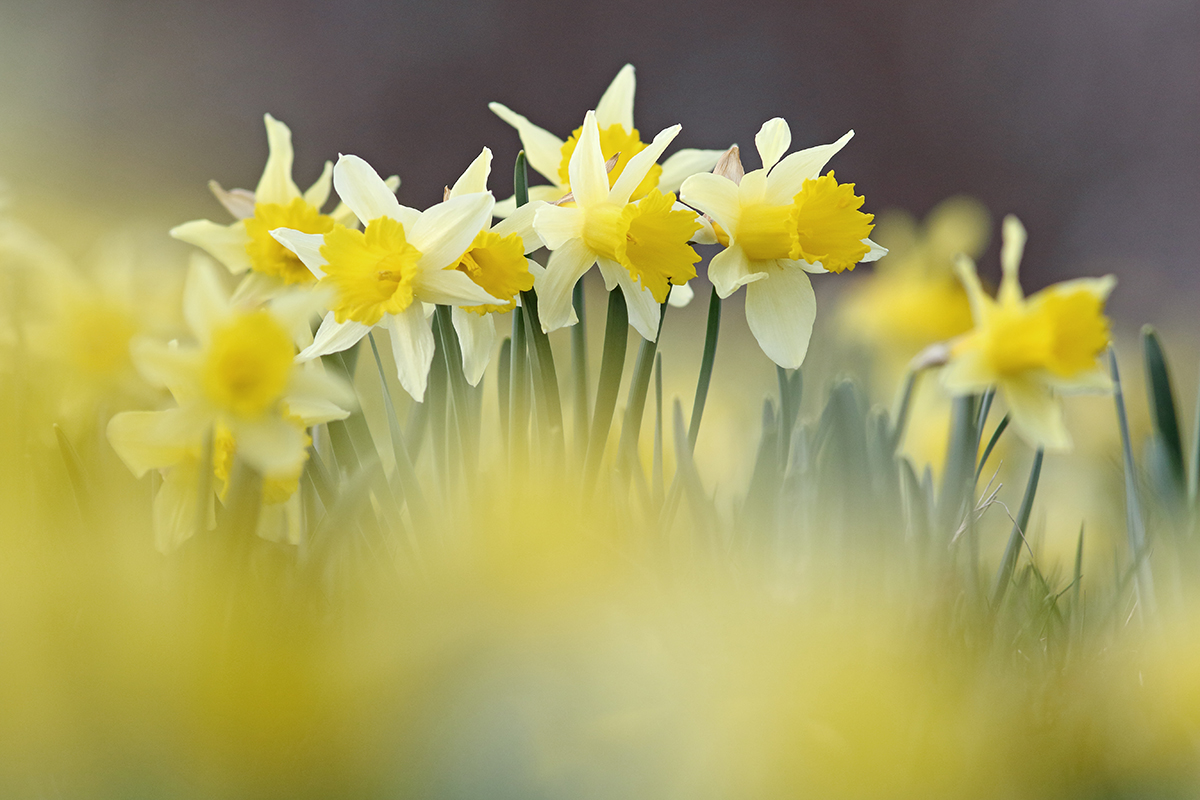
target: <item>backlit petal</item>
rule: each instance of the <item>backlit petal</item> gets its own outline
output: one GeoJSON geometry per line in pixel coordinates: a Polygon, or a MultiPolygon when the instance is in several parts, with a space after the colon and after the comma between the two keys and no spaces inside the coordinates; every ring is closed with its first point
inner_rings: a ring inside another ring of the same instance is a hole
{"type": "Polygon", "coordinates": [[[182,408],[175,408],[162,411],[129,411],[116,414],[110,421],[107,428],[108,439],[116,453],[135,476],[141,478],[148,470],[169,467],[182,461],[200,446],[205,429],[206,417],[182,408]]]}
{"type": "Polygon", "coordinates": [[[287,125],[277,120],[269,114],[265,114],[264,119],[268,137],[269,155],[263,172],[255,191],[256,202],[285,205],[302,194],[292,179],[293,151],[291,139],[291,132],[287,125]]]}
{"type": "Polygon", "coordinates": [[[791,144],[792,135],[788,124],[782,118],[776,117],[764,123],[755,137],[755,143],[761,159],[763,170],[770,170],[788,150],[791,144]]]}
{"type": "Polygon", "coordinates": [[[600,99],[596,107],[596,121],[603,129],[617,123],[630,132],[634,129],[633,109],[636,85],[635,70],[632,64],[626,64],[621,68],[600,99]]]}
{"type": "Polygon", "coordinates": [[[424,271],[415,276],[413,288],[415,297],[425,303],[437,305],[462,305],[505,304],[503,300],[494,297],[473,281],[464,273],[456,269],[443,269],[424,271]]]}
{"type": "Polygon", "coordinates": [[[277,241],[297,256],[306,267],[319,279],[325,276],[323,267],[328,263],[319,250],[324,243],[324,234],[310,234],[286,228],[280,228],[270,231],[271,236],[277,241]]]}
{"type": "Polygon", "coordinates": [[[716,289],[719,297],[725,299],[740,287],[767,278],[766,272],[755,271],[750,261],[740,247],[735,244],[713,257],[709,264],[707,275],[710,281],[716,289]]]}
{"type": "Polygon", "coordinates": [[[585,215],[582,209],[548,205],[543,205],[535,212],[534,225],[536,233],[548,249],[555,250],[562,247],[567,241],[582,239],[585,215]]]}
{"type": "Polygon", "coordinates": [[[719,225],[727,231],[735,230],[740,216],[739,186],[729,179],[708,173],[700,173],[685,179],[680,190],[680,200],[712,217],[719,225]]]}
{"type": "Polygon", "coordinates": [[[387,216],[407,224],[412,220],[412,216],[403,211],[393,192],[379,175],[365,160],[353,155],[341,155],[334,168],[333,183],[340,198],[354,213],[364,225],[375,219],[387,216]]]}
{"type": "Polygon", "coordinates": [[[370,332],[371,327],[351,320],[341,323],[337,322],[332,311],[325,315],[312,344],[298,355],[296,360],[300,362],[309,361],[320,356],[343,351],[351,347],[370,332]]]}
{"type": "Polygon", "coordinates": [[[333,163],[327,160],[319,177],[303,195],[305,201],[319,210],[328,200],[332,185],[333,163]]]}
{"type": "Polygon", "coordinates": [[[487,192],[487,181],[490,173],[492,158],[492,153],[489,148],[484,147],[479,155],[471,163],[450,189],[450,197],[455,197],[465,194],[487,192]]]}
{"type": "Polygon", "coordinates": [[[494,200],[490,193],[474,193],[460,196],[435,205],[420,215],[419,220],[406,230],[409,242],[422,253],[419,265],[423,271],[440,270],[455,263],[471,245],[476,235],[490,224],[494,200]]]}
{"type": "Polygon", "coordinates": [[[569,162],[568,171],[572,192],[579,206],[586,208],[604,201],[609,196],[609,183],[605,160],[602,152],[597,124],[594,111],[588,111],[583,124],[579,140],[569,162]]]}
{"type": "Polygon", "coordinates": [[[541,279],[535,274],[535,287],[539,302],[539,315],[544,331],[550,332],[570,324],[573,313],[572,294],[576,282],[596,262],[596,255],[579,239],[572,239],[552,252],[545,272],[541,279]]]}
{"type": "Polygon", "coordinates": [[[692,175],[710,172],[719,159],[727,151],[721,150],[682,149],[666,159],[662,164],[662,169],[657,188],[664,193],[677,192],[685,179],[692,175]]]}
{"type": "Polygon", "coordinates": [[[1063,420],[1061,403],[1047,387],[1033,380],[1006,380],[1000,387],[1008,406],[1013,428],[1031,445],[1042,447],[1049,451],[1065,451],[1071,448],[1071,438],[1063,420]]]}

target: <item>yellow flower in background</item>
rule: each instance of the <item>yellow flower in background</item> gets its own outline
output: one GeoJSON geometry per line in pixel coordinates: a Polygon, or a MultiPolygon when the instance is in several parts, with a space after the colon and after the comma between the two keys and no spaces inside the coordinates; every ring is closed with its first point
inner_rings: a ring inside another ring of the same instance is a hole
{"type": "Polygon", "coordinates": [[[1025,229],[1011,214],[1004,219],[1001,259],[1003,275],[996,300],[983,292],[972,260],[963,256],[957,268],[970,300],[975,328],[950,344],[950,360],[941,373],[943,385],[956,394],[981,392],[993,386],[1005,396],[1014,428],[1031,444],[1051,450],[1069,450],[1071,443],[1056,393],[1110,391],[1112,382],[1098,359],[1110,341],[1109,323],[1104,314],[1104,304],[1116,281],[1112,275],[1093,279],[1078,279],[1056,284],[1025,298],[1018,281],[1018,270],[1026,238],[1025,229]]]}
{"type": "Polygon", "coordinates": [[[632,194],[681,127],[677,125],[660,132],[651,144],[634,157],[614,184],[609,184],[595,112],[587,112],[581,138],[570,161],[573,207],[544,205],[535,213],[534,227],[551,254],[544,276],[538,283],[539,309],[543,329],[549,332],[573,323],[571,297],[574,285],[597,262],[609,291],[620,285],[628,306],[630,324],[646,339],[654,342],[658,333],[661,304],[667,300],[671,284],[683,284],[696,275],[694,264],[701,259],[687,243],[702,228],[695,213],[676,203],[674,195],[652,190],[637,202],[631,202],[632,194]]]}
{"type": "Polygon", "coordinates": [[[726,298],[742,285],[747,286],[746,320],[765,354],[781,367],[798,368],[805,357],[816,313],[815,296],[806,272],[839,272],[880,257],[887,252],[869,239],[872,216],[859,211],[864,199],[853,194],[853,184],[838,184],[832,173],[819,175],[826,164],[851,138],[853,131],[832,144],[814,147],[783,157],[791,143],[791,131],[784,120],[778,117],[765,123],[755,137],[763,168],[742,174],[740,165],[731,174],[702,173],[687,178],[681,189],[682,200],[712,218],[717,239],[727,247],[709,263],[708,276],[720,297],[726,298]]]}
{"type": "Polygon", "coordinates": [[[494,201],[489,192],[459,194],[422,212],[401,205],[383,179],[361,157],[342,155],[333,170],[333,181],[340,197],[366,227],[362,232],[340,226],[327,234],[311,233],[284,228],[273,230],[272,235],[298,257],[333,295],[332,304],[311,344],[299,355],[302,362],[352,347],[378,325],[389,329],[400,384],[418,402],[422,401],[436,343],[423,304],[462,306],[504,304],[456,267],[491,220],[494,201]]]}
{"type": "Polygon", "coordinates": [[[901,371],[911,357],[928,345],[953,338],[971,329],[971,309],[966,293],[953,271],[955,260],[960,253],[977,260],[986,248],[990,237],[990,216],[984,206],[973,198],[958,195],[939,203],[920,224],[904,211],[890,210],[881,215],[873,237],[890,252],[875,264],[874,273],[853,282],[845,289],[839,313],[840,330],[848,337],[867,345],[882,358],[884,370],[901,371]]]}
{"type": "Polygon", "coordinates": [[[281,293],[270,305],[251,309],[231,302],[212,266],[200,259],[191,266],[184,292],[184,314],[196,345],[142,341],[134,347],[134,359],[147,381],[169,389],[178,406],[162,411],[130,411],[115,415],[108,425],[108,441],[132,472],[139,477],[152,469],[164,469],[164,484],[154,504],[159,549],[170,550],[190,534],[199,507],[197,469],[205,436],[213,435],[214,445],[235,442],[238,456],[263,476],[266,484],[298,475],[306,458],[306,426],[345,417],[355,401],[352,391],[337,378],[295,363],[297,334],[319,310],[320,296],[310,292],[281,293]]]}
{"type": "MultiPolygon", "coordinates": [[[[530,200],[557,201],[572,190],[569,163],[584,133],[584,127],[577,129],[564,141],[501,104],[493,101],[488,107],[502,119],[517,130],[531,167],[550,181],[550,185],[530,186],[530,200]]],[[[617,158],[609,176],[610,184],[615,184],[633,157],[647,148],[634,124],[633,109],[636,82],[634,66],[626,64],[618,73],[594,108],[603,162],[617,158]]],[[[672,155],[661,165],[651,163],[629,196],[636,201],[656,188],[664,194],[675,193],[688,175],[711,169],[723,151],[713,150],[683,149],[672,155]]],[[[497,203],[496,215],[503,217],[516,210],[514,198],[497,203]]]]}

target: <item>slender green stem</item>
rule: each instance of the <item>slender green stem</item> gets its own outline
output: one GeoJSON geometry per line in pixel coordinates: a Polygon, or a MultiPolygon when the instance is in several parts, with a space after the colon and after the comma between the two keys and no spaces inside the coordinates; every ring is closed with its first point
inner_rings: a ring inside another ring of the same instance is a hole
{"type": "Polygon", "coordinates": [[[535,373],[538,377],[537,385],[539,389],[539,410],[544,417],[545,429],[557,463],[562,463],[565,446],[562,411],[556,371],[551,346],[547,335],[542,329],[538,312],[537,296],[534,290],[521,293],[528,336],[533,348],[535,363],[535,373]]]}
{"type": "Polygon", "coordinates": [[[1144,619],[1147,614],[1152,615],[1156,609],[1156,599],[1152,574],[1147,556],[1147,542],[1138,489],[1131,440],[1122,387],[1115,351],[1109,346],[1110,371],[1114,386],[1114,398],[1122,443],[1125,481],[1127,534],[1131,560],[1135,566],[1134,579],[1139,602],[1140,616],[1144,619]]]}
{"type": "Polygon", "coordinates": [[[1009,423],[1009,416],[1007,413],[998,424],[989,441],[979,461],[975,474],[975,482],[977,483],[986,464],[990,456],[1000,437],[1006,429],[1009,423]]]}
{"type": "Polygon", "coordinates": [[[1025,537],[1038,484],[1044,456],[1044,449],[1038,448],[1035,454],[1033,463],[1020,509],[1016,518],[991,590],[990,606],[993,611],[997,610],[1003,600],[1014,571],[1025,537]]]}
{"type": "Polygon", "coordinates": [[[522,476],[528,462],[528,453],[529,385],[528,352],[523,308],[519,307],[513,309],[511,387],[509,434],[510,438],[510,468],[514,474],[522,476]]]}
{"type": "Polygon", "coordinates": [[[916,382],[922,371],[911,368],[907,374],[899,396],[899,400],[893,415],[893,425],[890,440],[890,448],[893,453],[899,448],[904,436],[911,411],[912,400],[916,387],[916,382]]]}
{"type": "Polygon", "coordinates": [[[710,385],[720,329],[721,311],[721,300],[714,287],[710,294],[705,341],[701,365],[696,388],[688,431],[688,444],[690,449],[694,451],[710,385]]]}
{"type": "Polygon", "coordinates": [[[586,456],[587,438],[589,426],[588,374],[587,353],[586,316],[584,288],[584,282],[582,278],[576,284],[573,291],[573,305],[577,319],[577,324],[571,327],[572,371],[574,421],[574,446],[578,460],[582,462],[586,456]]]}
{"type": "Polygon", "coordinates": [[[957,530],[968,505],[971,492],[971,481],[975,472],[978,437],[975,430],[978,413],[978,396],[964,395],[953,399],[951,426],[940,493],[938,498],[939,510],[939,527],[944,535],[950,536],[957,530]]]}
{"type": "Polygon", "coordinates": [[[462,367],[461,352],[453,326],[450,306],[438,305],[435,312],[436,337],[449,378],[449,382],[456,422],[457,434],[461,449],[467,483],[473,483],[476,478],[478,457],[472,419],[470,391],[462,367]]]}
{"type": "Polygon", "coordinates": [[[628,333],[628,312],[626,302],[621,289],[617,286],[609,295],[602,357],[596,398],[585,464],[585,487],[591,487],[598,473],[611,425],[624,364],[628,333]]]}
{"type": "Polygon", "coordinates": [[[630,386],[622,427],[617,464],[623,469],[629,469],[637,457],[637,446],[657,350],[657,342],[660,337],[668,305],[664,302],[660,306],[660,317],[657,334],[654,341],[643,340],[640,346],[630,386]]]}
{"type": "Polygon", "coordinates": [[[512,337],[505,337],[502,343],[499,356],[498,373],[498,395],[499,413],[502,443],[502,452],[509,453],[509,426],[512,361],[512,337]]]}
{"type": "Polygon", "coordinates": [[[382,396],[388,411],[387,415],[389,430],[392,442],[397,477],[415,525],[419,528],[428,529],[431,519],[408,448],[402,435],[396,412],[387,383],[383,364],[373,334],[367,334],[379,374],[382,396]]]}
{"type": "Polygon", "coordinates": [[[662,356],[660,352],[656,357],[655,372],[655,416],[652,489],[652,499],[655,507],[661,509],[663,502],[664,477],[663,472],[663,398],[662,375],[662,356]]]}

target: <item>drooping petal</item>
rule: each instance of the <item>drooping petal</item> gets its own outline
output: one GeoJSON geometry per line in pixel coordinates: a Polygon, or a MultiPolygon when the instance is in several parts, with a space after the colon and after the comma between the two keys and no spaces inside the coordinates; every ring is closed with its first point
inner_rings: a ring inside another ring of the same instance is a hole
{"type": "Polygon", "coordinates": [[[708,173],[701,173],[691,176],[684,181],[680,190],[680,200],[710,216],[727,232],[735,230],[740,216],[739,186],[729,179],[708,173]]]}
{"type": "Polygon", "coordinates": [[[354,213],[364,225],[375,219],[386,216],[401,221],[407,227],[413,219],[412,214],[406,212],[397,200],[393,191],[367,162],[359,157],[351,155],[341,155],[334,168],[333,183],[340,198],[354,213]]]}
{"type": "Polygon", "coordinates": [[[422,253],[419,266],[422,271],[441,270],[457,261],[470,246],[476,235],[490,223],[494,200],[490,193],[474,193],[452,198],[425,211],[411,227],[405,226],[409,243],[422,253]]]}
{"type": "Polygon", "coordinates": [[[149,470],[169,467],[182,461],[198,448],[204,435],[206,419],[189,409],[175,408],[162,411],[127,411],[116,414],[110,421],[107,428],[108,439],[114,450],[133,474],[140,479],[149,470]]]}
{"type": "Polygon", "coordinates": [[[403,312],[391,318],[388,326],[400,385],[418,402],[423,402],[429,370],[434,355],[435,343],[430,324],[420,303],[414,303],[403,312]]]}
{"type": "Polygon", "coordinates": [[[323,267],[328,263],[319,250],[324,243],[324,234],[310,234],[287,228],[279,228],[270,231],[271,236],[282,245],[295,254],[314,276],[319,279],[325,276],[323,267]]]}
{"type": "Polygon", "coordinates": [[[471,163],[450,189],[449,197],[456,197],[465,194],[487,192],[487,181],[490,173],[492,158],[492,153],[489,148],[484,147],[479,155],[471,163]]]}
{"type": "Polygon", "coordinates": [[[525,117],[496,102],[491,102],[488,108],[507,123],[516,129],[526,154],[530,166],[548,180],[557,185],[559,180],[558,172],[561,161],[563,141],[553,134],[532,123],[525,117]]]}
{"type": "Polygon", "coordinates": [[[193,334],[202,345],[208,342],[212,328],[231,313],[229,296],[209,261],[202,258],[193,258],[190,262],[183,294],[183,307],[184,317],[193,334]]]}
{"type": "Polygon", "coordinates": [[[783,269],[778,271],[772,270],[768,279],[752,283],[747,286],[745,311],[748,325],[763,351],[776,364],[787,369],[800,367],[806,354],[816,313],[815,295],[807,274],[800,270],[783,269]]]}
{"type": "Polygon", "coordinates": [[[570,324],[573,313],[572,294],[576,282],[596,262],[596,255],[579,239],[571,239],[552,252],[545,272],[541,277],[535,275],[535,286],[539,302],[539,314],[543,330],[548,333],[570,324]]]}
{"type": "Polygon", "coordinates": [[[452,321],[457,334],[462,352],[462,360],[464,373],[471,387],[478,385],[490,360],[496,336],[496,328],[492,314],[479,314],[456,307],[452,309],[452,321]]]}
{"type": "Polygon", "coordinates": [[[1025,228],[1015,216],[1010,214],[1003,219],[1001,255],[1002,277],[997,297],[998,301],[1002,304],[1019,302],[1024,296],[1019,283],[1019,267],[1027,237],[1025,228]]]}
{"type": "Polygon", "coordinates": [[[263,203],[285,205],[302,195],[292,178],[293,152],[290,128],[269,114],[265,114],[264,118],[268,139],[269,155],[261,177],[255,191],[256,203],[263,203]]]}
{"type": "Polygon", "coordinates": [[[765,171],[769,171],[789,149],[792,137],[790,128],[783,118],[776,117],[764,123],[755,137],[755,143],[762,162],[762,167],[765,171]]]}
{"type": "Polygon", "coordinates": [[[622,265],[608,259],[600,259],[600,268],[607,284],[617,284],[624,295],[628,311],[629,324],[647,341],[656,341],[661,315],[661,307],[649,289],[642,287],[622,265]]]}
{"type": "Polygon", "coordinates": [[[304,431],[299,425],[281,418],[268,415],[252,420],[232,418],[227,421],[237,443],[237,457],[242,459],[257,471],[265,475],[291,472],[298,469],[303,464],[307,443],[304,431]]]}
{"type": "Polygon", "coordinates": [[[227,226],[217,224],[207,220],[195,220],[172,228],[168,234],[174,238],[199,247],[225,266],[232,274],[238,274],[251,268],[251,260],[245,248],[251,240],[243,222],[239,221],[227,226]]]}
{"type": "Polygon", "coordinates": [[[584,208],[603,202],[609,196],[609,183],[605,160],[602,152],[597,124],[594,111],[587,111],[577,145],[568,164],[568,171],[572,192],[578,205],[584,208]]]}
{"type": "Polygon", "coordinates": [[[685,307],[691,303],[695,294],[689,283],[678,285],[673,285],[670,289],[667,301],[670,306],[680,308],[685,307]]]}
{"type": "Polygon", "coordinates": [[[619,123],[627,132],[634,130],[634,121],[633,110],[636,85],[635,70],[632,64],[625,64],[607,88],[596,106],[596,120],[603,129],[619,123]]]}
{"type": "Polygon", "coordinates": [[[1029,379],[1005,380],[1000,386],[1008,406],[1013,427],[1030,444],[1044,448],[1048,451],[1065,451],[1071,448],[1072,441],[1063,419],[1061,403],[1046,386],[1029,379]]]}
{"type": "Polygon", "coordinates": [[[456,306],[463,305],[504,304],[504,301],[494,297],[473,281],[464,273],[456,269],[426,270],[414,276],[413,290],[415,298],[427,304],[456,306]]]}
{"type": "Polygon", "coordinates": [[[533,224],[537,235],[548,249],[555,250],[562,248],[567,241],[581,239],[586,218],[583,209],[548,205],[543,205],[536,210],[533,224]]]}
{"type": "Polygon", "coordinates": [[[721,299],[725,299],[742,286],[758,281],[767,279],[766,272],[756,271],[740,246],[734,244],[713,257],[709,263],[707,275],[721,299]]]}
{"type": "Polygon", "coordinates": [[[535,228],[535,216],[539,209],[547,204],[539,201],[531,201],[491,228],[492,232],[502,237],[514,234],[520,236],[524,245],[524,252],[527,254],[544,246],[542,241],[535,228]]]}
{"type": "Polygon", "coordinates": [[[789,155],[777,164],[770,172],[766,202],[773,204],[789,204],[794,196],[801,191],[804,181],[818,177],[830,159],[845,146],[855,133],[852,129],[834,143],[812,147],[789,155]]]}
{"type": "Polygon", "coordinates": [[[633,192],[642,181],[666,148],[681,130],[681,125],[674,125],[659,132],[651,144],[631,158],[609,192],[608,201],[622,205],[628,202],[633,192]]]}
{"type": "Polygon", "coordinates": [[[327,159],[324,165],[321,175],[317,179],[303,195],[304,200],[319,210],[328,200],[332,185],[333,163],[327,159]]]}
{"type": "Polygon", "coordinates": [[[726,151],[722,150],[706,150],[689,148],[678,151],[664,161],[657,188],[664,193],[677,192],[685,179],[695,174],[708,173],[726,151]]]}
{"type": "Polygon", "coordinates": [[[303,350],[295,359],[299,362],[305,362],[324,355],[343,351],[350,348],[370,332],[371,327],[351,320],[338,324],[332,311],[326,314],[314,338],[313,344],[303,350]]]}

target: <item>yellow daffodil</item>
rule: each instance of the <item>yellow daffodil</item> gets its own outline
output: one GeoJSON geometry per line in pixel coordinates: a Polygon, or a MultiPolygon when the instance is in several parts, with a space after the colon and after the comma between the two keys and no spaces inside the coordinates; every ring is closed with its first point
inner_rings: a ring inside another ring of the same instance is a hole
{"type": "Polygon", "coordinates": [[[941,373],[943,384],[955,394],[978,393],[994,386],[1006,399],[1013,426],[1031,444],[1051,450],[1068,450],[1071,442],[1056,393],[1109,391],[1112,383],[1099,358],[1110,341],[1109,323],[1102,310],[1115,282],[1114,276],[1072,280],[1050,286],[1026,299],[1019,284],[1018,270],[1026,238],[1025,229],[1014,216],[1004,219],[1001,259],[1003,274],[996,300],[983,293],[972,259],[961,257],[957,267],[970,301],[975,328],[950,344],[950,360],[941,373]]]}
{"type": "Polygon", "coordinates": [[[746,317],[751,330],[766,355],[783,368],[799,367],[806,353],[816,312],[814,292],[806,273],[839,272],[880,257],[887,252],[867,238],[872,228],[872,216],[859,211],[864,199],[853,194],[853,184],[839,184],[831,172],[822,176],[819,172],[853,135],[852,130],[833,144],[818,146],[783,157],[791,142],[791,132],[785,121],[777,117],[764,124],[755,138],[763,168],[742,174],[740,166],[730,174],[701,173],[687,178],[681,189],[681,198],[713,219],[717,237],[727,248],[712,258],[707,274],[722,299],[746,284],[746,317]]]}
{"type": "MultiPolygon", "coordinates": [[[[223,264],[235,275],[251,271],[236,297],[265,298],[287,285],[314,283],[316,279],[297,257],[271,237],[270,231],[277,228],[288,228],[308,233],[327,233],[336,227],[355,223],[353,213],[343,203],[327,214],[320,211],[330,197],[332,162],[326,161],[321,176],[302,194],[292,178],[293,152],[290,128],[267,113],[264,118],[268,137],[269,154],[259,183],[253,192],[242,189],[227,191],[214,181],[209,184],[211,191],[237,221],[227,226],[205,220],[196,220],[174,227],[169,233],[175,238],[200,247],[223,264]]],[[[394,177],[388,180],[393,190],[400,184],[394,177]]]]}
{"type": "Polygon", "coordinates": [[[620,177],[610,188],[595,112],[589,111],[569,164],[574,206],[543,205],[536,213],[533,225],[547,248],[553,250],[544,275],[537,284],[541,322],[547,332],[572,323],[571,293],[577,280],[597,262],[609,291],[620,285],[628,305],[630,323],[646,340],[656,340],[662,302],[666,302],[671,284],[681,284],[695,276],[695,264],[700,258],[687,243],[701,227],[696,214],[676,203],[674,195],[652,190],[637,202],[629,202],[633,192],[680,129],[678,124],[659,133],[651,144],[632,158],[620,177]]]}
{"type": "MultiPolygon", "coordinates": [[[[571,191],[570,160],[583,134],[583,128],[577,129],[564,141],[501,104],[493,102],[488,107],[518,132],[531,167],[550,181],[550,185],[532,186],[529,191],[531,200],[557,201],[571,191]]],[[[627,63],[618,73],[601,98],[595,109],[603,161],[617,158],[608,178],[615,183],[634,156],[647,147],[634,125],[633,114],[635,87],[635,69],[627,63]]],[[[713,150],[683,149],[672,155],[661,165],[651,164],[630,195],[636,201],[655,188],[665,194],[677,192],[683,180],[690,175],[711,169],[723,151],[713,150]]],[[[515,201],[511,198],[496,204],[496,215],[504,217],[516,210],[515,201]]]]}
{"type": "Polygon", "coordinates": [[[988,245],[991,223],[986,208],[974,198],[960,196],[947,199],[935,207],[920,224],[905,212],[891,211],[883,213],[873,235],[890,253],[876,265],[874,273],[852,283],[847,289],[840,307],[840,326],[847,336],[868,345],[888,365],[901,369],[912,357],[928,345],[953,338],[971,329],[971,312],[967,295],[954,273],[954,264],[959,253],[977,259],[988,245]]]}
{"type": "MultiPolygon", "coordinates": [[[[496,337],[495,314],[508,312],[517,306],[520,292],[533,289],[534,275],[542,270],[540,265],[526,258],[526,254],[543,246],[533,229],[533,217],[542,202],[538,201],[527,204],[499,224],[490,227],[487,221],[453,267],[465,274],[482,289],[503,302],[470,306],[452,306],[452,319],[461,347],[464,372],[470,385],[478,385],[490,360],[496,337]]],[[[446,199],[487,192],[487,181],[490,174],[492,153],[486,146],[446,193],[446,199]]]]}
{"type": "MultiPolygon", "coordinates": [[[[108,439],[127,466],[139,477],[151,469],[166,469],[164,486],[156,500],[155,516],[160,548],[171,549],[190,533],[198,508],[196,472],[204,439],[209,434],[227,456],[236,448],[237,456],[263,476],[266,491],[298,476],[306,458],[306,426],[345,417],[354,402],[352,391],[335,377],[295,363],[297,329],[305,327],[318,310],[319,297],[307,291],[279,295],[268,307],[248,308],[232,303],[211,266],[200,260],[192,264],[184,293],[184,314],[196,345],[143,341],[134,347],[134,361],[149,382],[169,389],[178,406],[162,411],[132,411],[115,415],[108,425],[108,439]]],[[[214,465],[219,469],[222,461],[214,455],[214,465]]]]}
{"type": "Polygon", "coordinates": [[[361,157],[341,155],[333,172],[333,183],[340,197],[366,227],[363,231],[340,227],[325,234],[280,228],[270,234],[301,260],[333,295],[332,309],[325,317],[312,344],[299,355],[302,362],[352,347],[377,325],[388,328],[400,383],[415,400],[422,401],[435,347],[433,334],[423,304],[460,306],[503,305],[508,301],[494,296],[456,267],[491,220],[494,201],[489,192],[462,193],[422,212],[401,205],[383,179],[361,157]]]}

